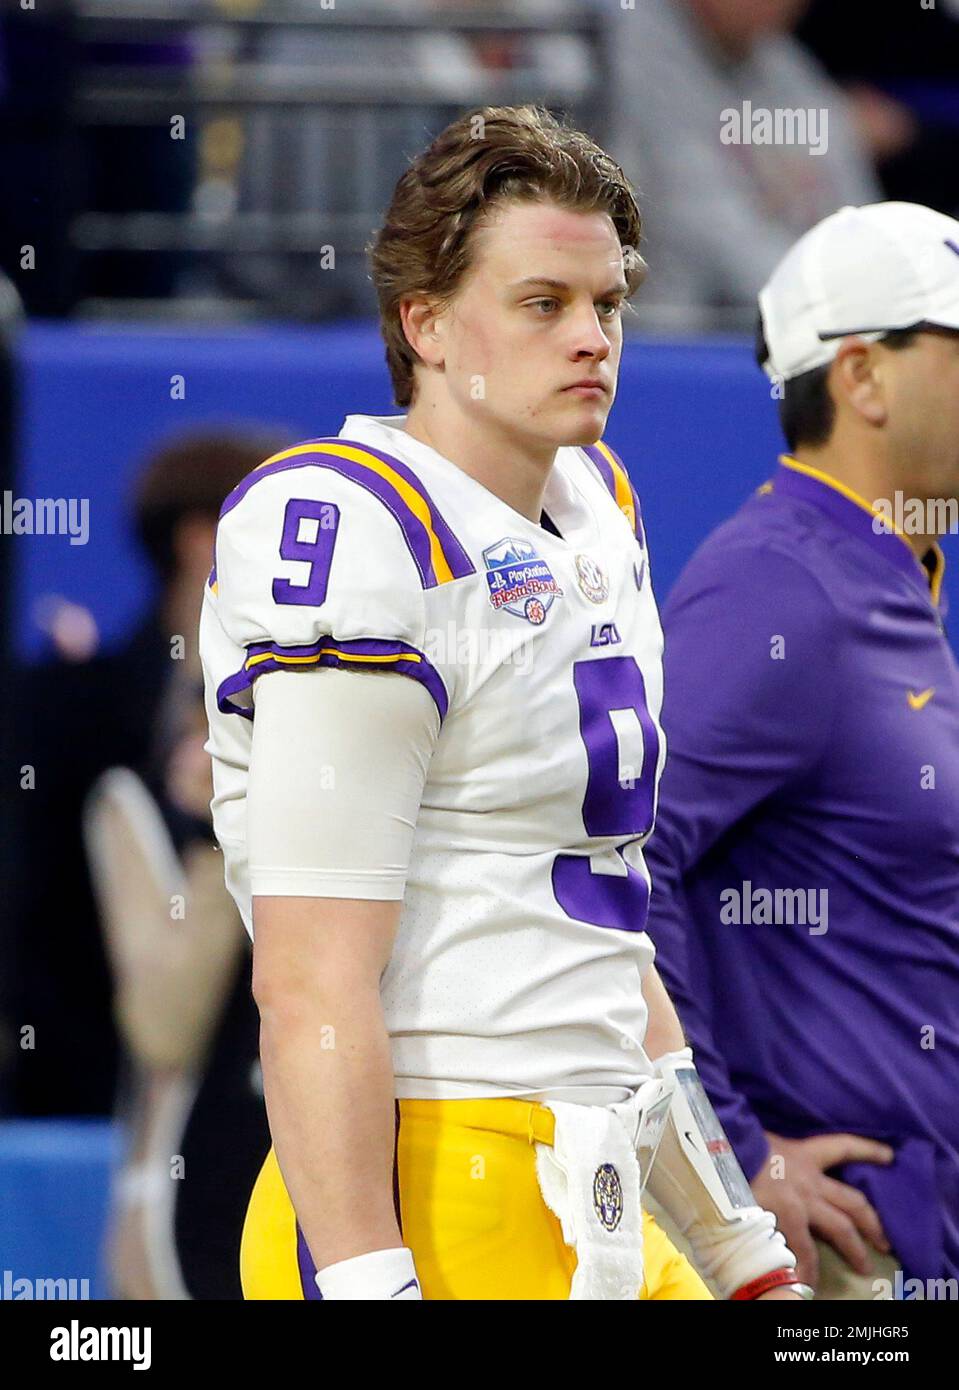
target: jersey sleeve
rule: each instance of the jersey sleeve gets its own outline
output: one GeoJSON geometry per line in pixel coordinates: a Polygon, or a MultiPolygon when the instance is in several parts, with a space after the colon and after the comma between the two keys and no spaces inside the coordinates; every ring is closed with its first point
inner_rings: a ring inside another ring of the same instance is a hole
{"type": "Polygon", "coordinates": [[[267,463],[246,478],[224,503],[217,531],[215,563],[209,582],[220,623],[237,652],[237,667],[216,687],[218,709],[252,718],[252,687],[259,676],[273,670],[331,666],[396,672],[421,682],[429,691],[443,719],[448,701],[443,679],[425,655],[425,591],[439,562],[429,509],[407,481],[397,486],[366,468],[349,475],[350,458],[339,454],[324,455],[299,445],[300,451],[267,463]]]}
{"type": "Polygon", "coordinates": [[[256,684],[256,707],[247,792],[247,841],[251,895],[331,897],[355,899],[398,900],[403,898],[421,799],[439,730],[437,711],[427,692],[413,681],[384,680],[364,671],[349,673],[334,670],[309,681],[277,673],[256,684]]]}

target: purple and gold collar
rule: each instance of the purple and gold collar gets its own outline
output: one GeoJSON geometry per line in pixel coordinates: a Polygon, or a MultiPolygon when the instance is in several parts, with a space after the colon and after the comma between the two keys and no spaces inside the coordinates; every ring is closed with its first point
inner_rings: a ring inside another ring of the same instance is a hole
{"type": "Polygon", "coordinates": [[[771,480],[760,489],[761,493],[769,491],[811,503],[830,516],[840,525],[861,539],[921,586],[936,607],[940,605],[945,558],[937,542],[931,546],[933,565],[931,570],[919,561],[906,536],[896,528],[893,522],[858,493],[831,475],[784,454],[779,457],[779,467],[771,480]],[[880,527],[874,524],[878,518],[882,521],[880,527]]]}

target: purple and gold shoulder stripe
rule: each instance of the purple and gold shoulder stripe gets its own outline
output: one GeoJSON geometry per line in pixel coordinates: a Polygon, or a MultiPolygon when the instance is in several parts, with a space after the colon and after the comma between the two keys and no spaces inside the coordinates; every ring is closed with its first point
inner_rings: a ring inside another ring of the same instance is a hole
{"type": "Polygon", "coordinates": [[[603,440],[591,446],[583,446],[582,451],[594,465],[608,491],[627,519],[641,547],[645,548],[645,538],[638,498],[622,460],[603,440]]]}
{"type": "Polygon", "coordinates": [[[244,479],[227,497],[220,512],[221,519],[237,506],[258,482],[281,471],[306,467],[318,467],[327,469],[353,481],[379,500],[396,520],[425,590],[473,574],[474,569],[464,548],[442,516],[420,479],[398,458],[368,446],[336,437],[309,441],[284,450],[266,461],[244,479]]]}
{"type": "Polygon", "coordinates": [[[287,646],[268,642],[250,644],[242,668],[221,683],[217,691],[217,705],[223,714],[237,714],[252,720],[253,714],[251,693],[254,682],[259,675],[278,670],[329,667],[352,669],[389,669],[416,680],[425,686],[434,700],[442,723],[448,708],[448,694],[442,677],[423,652],[401,641],[369,638],[341,641],[329,636],[307,645],[287,646]]]}

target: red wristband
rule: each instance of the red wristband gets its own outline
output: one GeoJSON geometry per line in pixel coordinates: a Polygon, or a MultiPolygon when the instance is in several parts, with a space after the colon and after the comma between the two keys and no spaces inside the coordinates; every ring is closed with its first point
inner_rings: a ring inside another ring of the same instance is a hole
{"type": "Polygon", "coordinates": [[[771,1289],[796,1282],[797,1277],[795,1268],[780,1268],[759,1277],[740,1287],[730,1297],[730,1301],[749,1300],[754,1300],[771,1289]]]}

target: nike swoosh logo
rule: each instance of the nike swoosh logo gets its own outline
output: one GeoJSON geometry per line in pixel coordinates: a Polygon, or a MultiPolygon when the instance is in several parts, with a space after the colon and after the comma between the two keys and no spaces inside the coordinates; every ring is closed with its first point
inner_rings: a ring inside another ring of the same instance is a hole
{"type": "Polygon", "coordinates": [[[917,710],[922,709],[931,699],[935,692],[935,687],[926,690],[917,695],[910,691],[906,692],[910,708],[917,710]]]}

